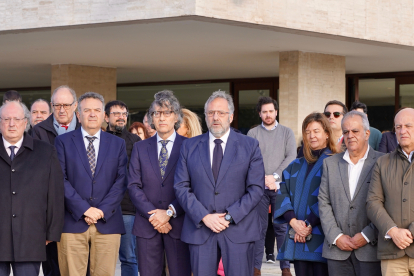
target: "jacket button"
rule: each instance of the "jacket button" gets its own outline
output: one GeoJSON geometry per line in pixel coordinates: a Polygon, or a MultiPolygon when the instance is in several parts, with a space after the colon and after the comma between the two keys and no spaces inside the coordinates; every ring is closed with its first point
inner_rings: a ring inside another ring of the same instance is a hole
{"type": "Polygon", "coordinates": [[[14,191],[11,193],[14,195],[17,193],[14,191]]]}
{"type": "Polygon", "coordinates": [[[96,181],[93,181],[93,184],[96,184],[96,181]]]}
{"type": "Polygon", "coordinates": [[[406,202],[407,200],[408,199],[403,199],[403,202],[406,202]]]}
{"type": "Polygon", "coordinates": [[[213,210],[212,213],[216,213],[216,210],[213,210]]]}
{"type": "Polygon", "coordinates": [[[16,218],[16,215],[14,214],[11,216],[14,218],[16,218]]]}
{"type": "Polygon", "coordinates": [[[159,201],[159,204],[162,204],[162,201],[159,201]]]}
{"type": "Polygon", "coordinates": [[[94,199],[91,197],[88,199],[92,201],[94,199]]]}
{"type": "Polygon", "coordinates": [[[220,193],[216,192],[215,191],[215,195],[218,195],[220,193]]]}
{"type": "Polygon", "coordinates": [[[352,210],[355,208],[352,206],[349,208],[352,210]]]}
{"type": "Polygon", "coordinates": [[[348,227],[350,227],[350,224],[348,224],[348,227]]]}
{"type": "Polygon", "coordinates": [[[15,172],[15,169],[12,169],[12,172],[15,172]]]}
{"type": "Polygon", "coordinates": [[[409,183],[408,182],[404,182],[404,185],[408,185],[409,183]]]}

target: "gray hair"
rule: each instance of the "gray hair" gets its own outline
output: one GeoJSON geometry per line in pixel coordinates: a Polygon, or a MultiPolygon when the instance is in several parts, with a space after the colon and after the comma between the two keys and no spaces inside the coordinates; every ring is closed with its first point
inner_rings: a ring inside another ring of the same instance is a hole
{"type": "Polygon", "coordinates": [[[50,104],[47,100],[39,98],[40,99],[35,100],[31,105],[30,111],[31,111],[34,104],[38,102],[43,102],[47,104],[49,108],[49,112],[52,113],[52,109],[50,104]]]}
{"type": "Polygon", "coordinates": [[[228,107],[230,115],[234,113],[234,105],[233,101],[232,96],[228,94],[224,91],[219,90],[214,92],[213,93],[208,99],[205,104],[204,109],[205,114],[207,111],[207,106],[214,100],[218,98],[222,98],[226,100],[228,103],[228,107]]]}
{"type": "Polygon", "coordinates": [[[363,128],[365,131],[369,130],[370,127],[367,115],[364,113],[354,110],[351,111],[345,114],[342,120],[341,124],[341,128],[343,127],[344,121],[350,117],[358,116],[361,117],[362,121],[363,128]]]}
{"type": "MultiPolygon", "coordinates": [[[[0,116],[2,116],[3,109],[8,105],[12,104],[16,104],[20,106],[23,110],[24,114],[24,118],[26,118],[28,120],[30,117],[30,112],[24,103],[17,101],[7,101],[9,102],[5,102],[0,108],[0,116]]],[[[30,127],[30,124],[27,125],[30,127]]]]}
{"type": "Polygon", "coordinates": [[[78,100],[78,112],[81,112],[81,102],[86,99],[92,98],[93,99],[97,99],[101,101],[103,106],[103,112],[104,110],[104,105],[105,107],[104,100],[103,96],[95,92],[86,92],[86,93],[80,96],[78,100]]]}
{"type": "Polygon", "coordinates": [[[178,130],[182,122],[183,118],[183,114],[182,112],[180,103],[171,90],[164,90],[157,92],[154,96],[154,100],[151,104],[147,114],[149,115],[147,116],[148,124],[154,129],[156,128],[153,124],[153,122],[152,115],[155,110],[155,106],[165,107],[169,109],[174,112],[177,117],[177,121],[174,126],[174,130],[178,130]]]}
{"type": "Polygon", "coordinates": [[[58,91],[59,90],[64,88],[68,89],[73,97],[73,102],[76,102],[77,101],[77,97],[75,91],[73,89],[66,85],[62,85],[58,87],[53,91],[51,98],[51,102],[53,102],[53,98],[54,96],[58,91]]]}

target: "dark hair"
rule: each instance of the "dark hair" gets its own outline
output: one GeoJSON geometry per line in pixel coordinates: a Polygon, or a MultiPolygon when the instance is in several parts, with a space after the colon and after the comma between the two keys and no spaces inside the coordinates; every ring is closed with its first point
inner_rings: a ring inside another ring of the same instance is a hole
{"type": "Polygon", "coordinates": [[[108,102],[105,106],[105,112],[108,117],[110,115],[110,111],[112,107],[117,106],[122,107],[120,108],[125,108],[128,113],[128,108],[126,104],[124,102],[117,100],[112,101],[108,102]]]}
{"type": "Polygon", "coordinates": [[[6,92],[5,93],[3,96],[3,103],[5,103],[7,101],[17,101],[22,102],[22,98],[20,94],[15,90],[10,90],[6,92]]]}
{"type": "Polygon", "coordinates": [[[138,128],[141,128],[143,130],[144,134],[144,138],[147,139],[151,137],[148,132],[146,128],[143,123],[139,122],[135,122],[129,127],[128,131],[131,133],[134,128],[138,133],[138,128]]]}
{"type": "Polygon", "coordinates": [[[367,114],[367,108],[366,104],[362,103],[357,100],[351,105],[351,106],[350,110],[353,111],[351,110],[362,109],[363,111],[363,113],[367,114]]]}
{"type": "Polygon", "coordinates": [[[276,111],[278,111],[278,102],[270,97],[261,96],[263,97],[260,97],[256,106],[256,110],[259,114],[261,111],[261,109],[263,105],[272,103],[273,104],[276,111]]]}
{"type": "Polygon", "coordinates": [[[47,104],[49,108],[49,112],[52,113],[52,109],[50,104],[47,100],[43,99],[40,99],[42,98],[36,100],[31,104],[30,111],[31,111],[34,104],[38,102],[43,102],[47,104]]]}
{"type": "Polygon", "coordinates": [[[325,105],[324,112],[328,106],[331,105],[337,105],[342,106],[343,110],[343,115],[345,115],[348,111],[347,107],[340,101],[336,100],[331,100],[333,101],[330,101],[325,105]]]}

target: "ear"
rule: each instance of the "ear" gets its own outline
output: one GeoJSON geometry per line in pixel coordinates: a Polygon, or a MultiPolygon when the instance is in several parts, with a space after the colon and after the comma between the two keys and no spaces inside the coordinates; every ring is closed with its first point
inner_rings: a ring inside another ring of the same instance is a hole
{"type": "Polygon", "coordinates": [[[76,115],[78,119],[79,122],[80,120],[80,115],[78,111],[75,111],[76,115]]]}
{"type": "Polygon", "coordinates": [[[105,122],[109,124],[109,118],[106,114],[105,112],[104,118],[105,122]]]}
{"type": "Polygon", "coordinates": [[[232,114],[229,116],[229,120],[230,124],[232,123],[234,116],[234,114],[232,114]]]}

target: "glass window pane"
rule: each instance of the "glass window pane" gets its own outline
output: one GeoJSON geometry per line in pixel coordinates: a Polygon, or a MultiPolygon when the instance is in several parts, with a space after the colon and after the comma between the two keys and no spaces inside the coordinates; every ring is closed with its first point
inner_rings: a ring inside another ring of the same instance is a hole
{"type": "MultiPolygon", "coordinates": [[[[22,102],[26,105],[29,110],[31,105],[35,100],[36,100],[41,98],[49,102],[50,102],[51,96],[51,91],[52,90],[49,89],[45,90],[39,90],[21,91],[17,90],[22,97],[22,102]]],[[[0,101],[1,103],[3,99],[3,95],[4,95],[6,91],[2,92],[0,92],[0,101]]]]}
{"type": "Polygon", "coordinates": [[[256,105],[259,97],[264,96],[269,96],[270,90],[239,90],[239,103],[238,124],[238,128],[243,134],[247,134],[248,131],[254,126],[261,124],[261,120],[256,110],[256,105]]]}
{"type": "Polygon", "coordinates": [[[207,84],[193,84],[171,85],[144,86],[122,87],[117,87],[117,98],[127,104],[131,114],[128,120],[128,125],[136,121],[142,122],[145,113],[154,99],[154,94],[159,91],[167,89],[173,91],[182,106],[198,114],[201,119],[203,132],[207,131],[204,114],[204,105],[208,98],[215,91],[219,90],[229,92],[229,83],[209,83],[207,84]]]}
{"type": "Polygon", "coordinates": [[[403,84],[405,85],[400,85],[400,108],[403,107],[409,107],[414,108],[414,84],[403,84]]]}
{"type": "Polygon", "coordinates": [[[392,130],[393,126],[393,120],[395,109],[395,81],[394,77],[389,79],[363,79],[359,80],[359,101],[366,104],[368,108],[368,118],[371,126],[376,128],[381,131],[392,130]]]}

